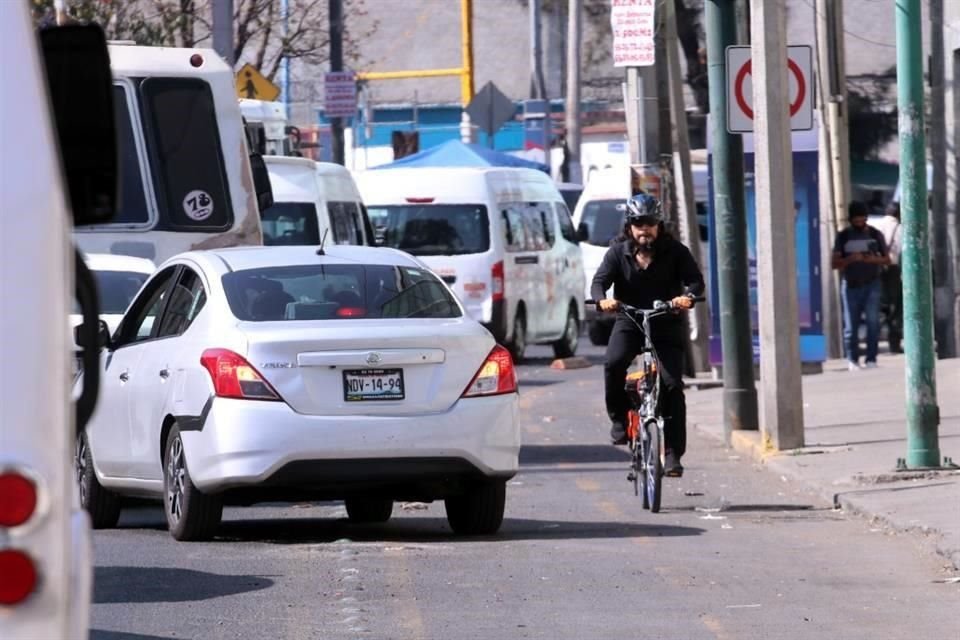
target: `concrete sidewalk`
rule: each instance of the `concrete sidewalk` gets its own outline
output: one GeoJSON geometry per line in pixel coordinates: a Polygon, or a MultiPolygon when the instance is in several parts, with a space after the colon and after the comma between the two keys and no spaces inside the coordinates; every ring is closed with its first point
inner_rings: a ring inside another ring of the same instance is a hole
{"type": "MultiPolygon", "coordinates": [[[[937,552],[949,559],[955,569],[960,571],[960,471],[896,472],[897,458],[906,458],[905,379],[905,358],[901,355],[881,354],[878,369],[847,372],[845,360],[825,362],[823,373],[803,376],[803,398],[805,422],[805,448],[780,453],[763,451],[758,432],[735,432],[730,445],[738,452],[760,462],[785,479],[803,484],[839,508],[876,520],[898,531],[913,533],[934,545],[937,552]]],[[[937,361],[937,390],[941,419],[939,427],[939,452],[960,465],[960,359],[937,361]]],[[[688,390],[688,425],[723,441],[722,389],[688,390]]]]}

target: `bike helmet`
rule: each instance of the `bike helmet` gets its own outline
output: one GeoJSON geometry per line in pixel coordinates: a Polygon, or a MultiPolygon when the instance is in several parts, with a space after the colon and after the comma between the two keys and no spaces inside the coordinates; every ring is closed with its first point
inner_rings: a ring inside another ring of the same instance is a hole
{"type": "Polygon", "coordinates": [[[636,223],[642,221],[652,221],[658,223],[663,222],[662,205],[655,197],[645,193],[640,193],[630,198],[627,202],[625,220],[629,224],[636,223]]]}

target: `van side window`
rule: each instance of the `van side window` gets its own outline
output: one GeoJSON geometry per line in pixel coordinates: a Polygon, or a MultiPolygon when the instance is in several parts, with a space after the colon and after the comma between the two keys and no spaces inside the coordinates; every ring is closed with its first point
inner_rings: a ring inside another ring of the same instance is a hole
{"type": "Polygon", "coordinates": [[[208,82],[193,78],[173,78],[153,77],[143,81],[141,86],[144,108],[144,124],[162,211],[166,213],[157,228],[188,231],[229,229],[233,221],[233,216],[213,96],[208,82]]]}
{"type": "Polygon", "coordinates": [[[118,164],[119,200],[116,214],[110,224],[146,224],[149,220],[149,212],[145,190],[144,178],[128,101],[128,89],[122,85],[114,85],[113,90],[118,152],[118,164]]]}
{"type": "Polygon", "coordinates": [[[508,205],[508,207],[502,211],[506,236],[507,250],[509,251],[516,252],[528,250],[529,245],[527,237],[528,234],[524,224],[524,217],[522,212],[517,205],[508,205]]]}
{"type": "Polygon", "coordinates": [[[577,244],[578,242],[577,234],[568,207],[562,203],[555,203],[557,217],[559,224],[562,237],[569,242],[577,244]]]}
{"type": "Polygon", "coordinates": [[[327,207],[330,220],[332,239],[335,244],[363,245],[361,214],[359,207],[353,202],[328,202],[327,207]]]}
{"type": "Polygon", "coordinates": [[[533,251],[543,250],[549,248],[547,242],[546,233],[540,211],[532,206],[526,206],[523,210],[523,220],[524,226],[527,232],[527,242],[524,250],[533,251]]]}
{"type": "Polygon", "coordinates": [[[553,221],[554,215],[552,211],[542,205],[539,212],[541,222],[544,232],[544,236],[548,247],[554,246],[556,240],[556,236],[553,221]]]}

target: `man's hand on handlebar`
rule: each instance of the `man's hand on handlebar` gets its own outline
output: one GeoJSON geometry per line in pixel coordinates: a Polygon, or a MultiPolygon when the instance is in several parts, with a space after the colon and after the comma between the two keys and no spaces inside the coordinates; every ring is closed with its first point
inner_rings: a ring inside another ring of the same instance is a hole
{"type": "Polygon", "coordinates": [[[686,295],[683,295],[675,297],[671,300],[671,304],[674,309],[681,309],[686,310],[691,309],[694,305],[694,299],[690,296],[686,295]]]}
{"type": "Polygon", "coordinates": [[[615,311],[619,308],[620,304],[619,300],[613,299],[603,299],[598,302],[599,309],[604,312],[611,312],[615,311]]]}

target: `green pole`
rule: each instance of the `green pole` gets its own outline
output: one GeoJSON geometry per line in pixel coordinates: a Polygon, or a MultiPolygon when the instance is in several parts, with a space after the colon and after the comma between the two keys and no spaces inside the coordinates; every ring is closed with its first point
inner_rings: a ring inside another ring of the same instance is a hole
{"type": "Polygon", "coordinates": [[[933,338],[933,309],[927,202],[922,41],[921,20],[921,0],[896,0],[897,76],[899,123],[901,198],[901,219],[903,231],[903,246],[901,259],[904,309],[904,350],[906,357],[907,466],[911,468],[936,467],[941,463],[938,442],[939,412],[936,393],[935,358],[933,338]]]}
{"type": "Polygon", "coordinates": [[[743,145],[741,136],[728,133],[726,126],[728,102],[725,68],[726,46],[736,45],[737,15],[734,0],[707,0],[705,9],[711,131],[712,135],[712,163],[719,299],[723,365],[724,428],[728,443],[733,430],[759,430],[757,391],[755,387],[752,335],[750,319],[746,210],[745,206],[743,145]]]}

